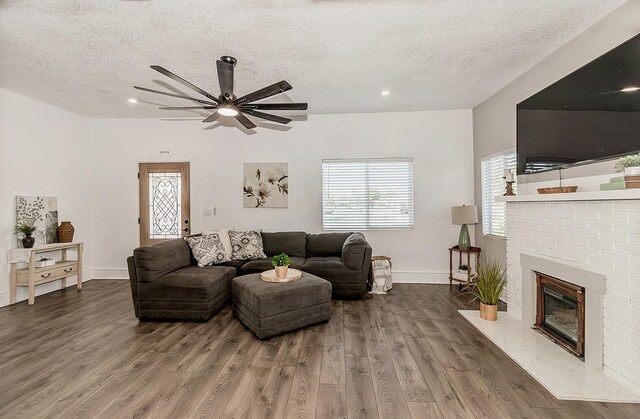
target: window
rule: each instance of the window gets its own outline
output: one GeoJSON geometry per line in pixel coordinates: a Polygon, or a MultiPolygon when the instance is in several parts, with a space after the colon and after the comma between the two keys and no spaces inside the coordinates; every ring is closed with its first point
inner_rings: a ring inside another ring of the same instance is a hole
{"type": "Polygon", "coordinates": [[[394,159],[348,159],[322,160],[323,204],[323,230],[375,229],[413,229],[413,162],[411,158],[398,158],[394,159]]]}
{"type": "MultiPolygon", "coordinates": [[[[511,169],[515,178],[516,162],[516,156],[515,149],[512,149],[486,157],[481,160],[482,198],[482,218],[483,234],[496,236],[505,237],[506,204],[503,202],[496,202],[495,197],[502,196],[505,192],[504,169],[511,169]]],[[[514,183],[514,192],[516,192],[516,184],[514,183]]]]}

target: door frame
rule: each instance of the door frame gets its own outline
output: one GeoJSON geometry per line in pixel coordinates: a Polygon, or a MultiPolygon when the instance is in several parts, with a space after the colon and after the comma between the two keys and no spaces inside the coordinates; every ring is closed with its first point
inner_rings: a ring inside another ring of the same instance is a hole
{"type": "Polygon", "coordinates": [[[193,223],[191,219],[191,192],[190,171],[191,169],[189,161],[175,162],[163,162],[138,162],[138,206],[139,242],[141,246],[149,245],[166,239],[149,239],[149,233],[150,227],[149,212],[142,208],[148,208],[149,202],[149,195],[148,174],[180,171],[182,175],[181,178],[181,213],[182,219],[180,224],[181,234],[183,237],[191,234],[193,223]]]}

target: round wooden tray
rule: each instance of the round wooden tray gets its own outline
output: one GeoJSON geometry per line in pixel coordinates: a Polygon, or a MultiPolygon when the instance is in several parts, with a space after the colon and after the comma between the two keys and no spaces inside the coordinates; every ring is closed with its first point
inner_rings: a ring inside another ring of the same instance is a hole
{"type": "Polygon", "coordinates": [[[286,278],[278,278],[275,273],[275,269],[267,271],[261,273],[261,279],[266,282],[279,283],[292,282],[298,280],[302,277],[302,272],[295,269],[289,268],[287,274],[286,278]]]}

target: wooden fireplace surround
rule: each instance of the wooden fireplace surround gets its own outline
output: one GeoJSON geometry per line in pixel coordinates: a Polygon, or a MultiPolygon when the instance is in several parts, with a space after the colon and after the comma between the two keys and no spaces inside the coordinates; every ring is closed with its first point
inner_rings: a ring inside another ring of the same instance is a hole
{"type": "Polygon", "coordinates": [[[585,321],[585,288],[561,280],[535,271],[536,276],[537,292],[536,317],[535,328],[548,336],[558,344],[570,352],[579,357],[584,357],[585,321]],[[543,288],[545,286],[563,294],[571,296],[575,298],[577,302],[578,322],[578,329],[576,347],[566,342],[556,333],[545,326],[544,313],[544,297],[543,288]]]}

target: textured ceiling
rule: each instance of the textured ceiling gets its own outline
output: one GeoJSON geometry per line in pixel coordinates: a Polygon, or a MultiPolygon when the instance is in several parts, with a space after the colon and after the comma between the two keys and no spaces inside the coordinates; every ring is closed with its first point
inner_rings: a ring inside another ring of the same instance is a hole
{"type": "Polygon", "coordinates": [[[475,106],[625,1],[621,0],[282,0],[217,1],[207,0],[24,0],[18,1],[0,0],[0,86],[42,101],[89,117],[167,117],[169,111],[157,110],[153,104],[188,106],[191,102],[134,91],[133,84],[159,89],[170,80],[148,68],[152,64],[159,64],[199,86],[219,94],[214,61],[223,54],[237,57],[235,93],[239,96],[285,78],[295,89],[277,97],[282,101],[309,101],[309,113],[344,113],[466,108],[475,106]],[[141,102],[132,106],[126,100],[136,96],[141,102]],[[390,96],[381,97],[381,90],[390,90],[390,96]]]}

